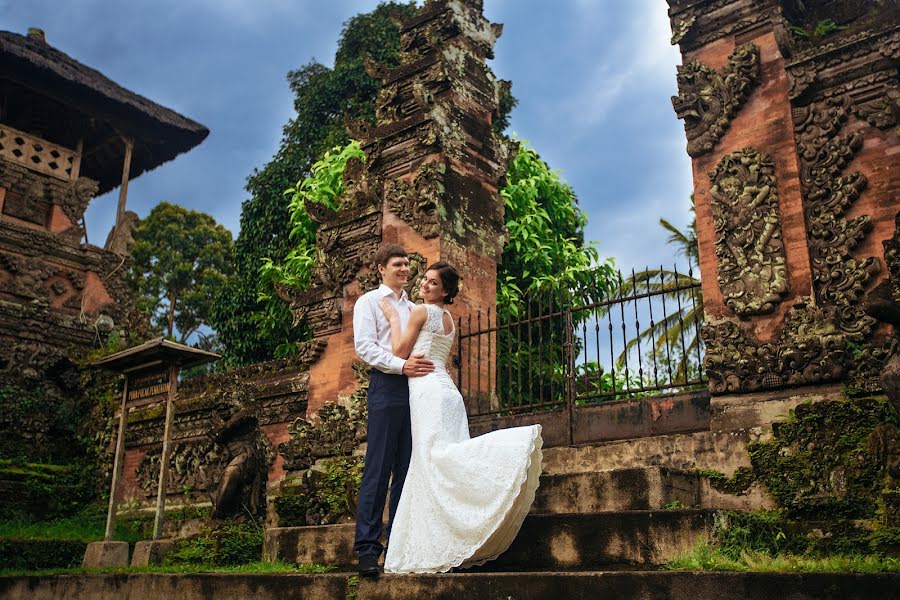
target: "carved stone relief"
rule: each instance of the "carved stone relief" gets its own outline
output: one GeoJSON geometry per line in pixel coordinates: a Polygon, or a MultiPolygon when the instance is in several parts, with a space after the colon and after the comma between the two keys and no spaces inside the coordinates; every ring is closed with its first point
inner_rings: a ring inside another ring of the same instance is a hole
{"type": "Polygon", "coordinates": [[[780,217],[774,165],[771,157],[752,148],[746,148],[722,158],[715,170],[710,173],[712,204],[718,262],[718,281],[726,305],[740,317],[770,313],[788,292],[788,286],[784,247],[781,235],[780,217]]]}
{"type": "Polygon", "coordinates": [[[783,387],[789,385],[809,384],[838,379],[843,372],[844,340],[835,323],[834,308],[813,307],[809,298],[800,298],[788,313],[781,334],[776,342],[760,344],[745,333],[736,323],[726,320],[707,322],[701,331],[706,347],[704,366],[710,385],[710,391],[715,394],[783,387]]]}
{"type": "MultiPolygon", "coordinates": [[[[166,489],[166,494],[182,494],[187,490],[201,492],[205,492],[220,479],[228,459],[225,448],[208,439],[199,439],[174,444],[171,454],[169,476],[166,489]]],[[[147,497],[156,496],[160,470],[161,446],[147,451],[136,469],[136,481],[147,497]]]]}
{"type": "Polygon", "coordinates": [[[795,133],[800,163],[800,173],[814,286],[819,304],[836,307],[838,328],[852,341],[861,342],[870,332],[874,321],[864,314],[860,302],[869,283],[880,271],[879,262],[873,257],[859,259],[853,256],[852,251],[873,227],[868,215],[849,219],[844,216],[867,184],[865,176],[858,172],[843,174],[844,169],[862,145],[862,138],[857,132],[840,137],[839,130],[847,118],[847,98],[830,98],[824,101],[794,110],[795,133]]]}
{"type": "Polygon", "coordinates": [[[289,471],[300,471],[310,468],[318,459],[352,454],[357,445],[365,441],[366,437],[367,409],[366,396],[368,388],[370,368],[362,362],[354,362],[353,367],[358,386],[354,393],[335,402],[324,405],[315,418],[299,417],[289,426],[290,440],[281,444],[278,450],[284,458],[284,470],[289,471]]]}
{"type": "Polygon", "coordinates": [[[443,178],[446,171],[446,165],[442,163],[428,163],[417,170],[412,183],[402,180],[392,180],[388,181],[385,192],[391,211],[415,229],[426,239],[437,237],[439,233],[438,206],[444,199],[445,189],[443,178]]]}
{"type": "Polygon", "coordinates": [[[718,72],[696,59],[678,67],[677,76],[679,95],[672,97],[673,106],[679,119],[684,119],[688,142],[687,151],[690,156],[695,157],[711,151],[730,124],[731,120],[759,82],[760,74],[760,51],[753,43],[736,47],[723,70],[718,72]]]}

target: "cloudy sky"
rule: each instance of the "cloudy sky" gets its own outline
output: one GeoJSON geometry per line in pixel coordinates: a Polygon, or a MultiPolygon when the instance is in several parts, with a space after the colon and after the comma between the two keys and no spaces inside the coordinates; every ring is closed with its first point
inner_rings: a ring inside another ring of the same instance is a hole
{"type": "MultiPolygon", "coordinates": [[[[162,200],[210,213],[237,236],[246,176],[269,160],[279,145],[282,127],[292,115],[292,99],[285,73],[314,59],[331,66],[343,21],[356,14],[373,9],[378,0],[18,0],[0,0],[0,28],[24,34],[29,26],[44,28],[49,43],[130,89],[206,125],[212,132],[201,146],[130,183],[128,207],[143,216],[162,200]]],[[[497,77],[511,80],[520,105],[512,113],[510,130],[527,140],[572,185],[589,217],[586,238],[600,242],[601,255],[614,257],[623,270],[673,262],[675,258],[657,221],[662,216],[679,226],[687,224],[691,178],[683,128],[671,108],[670,96],[675,93],[675,66],[681,61],[677,47],[669,46],[670,33],[664,0],[485,0],[486,17],[505,26],[491,65],[497,77]]],[[[102,243],[114,220],[117,190],[94,200],[86,216],[91,243],[102,243]]]]}

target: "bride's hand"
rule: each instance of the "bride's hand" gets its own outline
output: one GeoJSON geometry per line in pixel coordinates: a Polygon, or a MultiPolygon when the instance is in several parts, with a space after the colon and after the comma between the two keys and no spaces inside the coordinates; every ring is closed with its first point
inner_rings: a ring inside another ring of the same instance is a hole
{"type": "Polygon", "coordinates": [[[386,296],[379,301],[379,306],[386,318],[390,322],[399,318],[399,314],[395,308],[386,296]]]}

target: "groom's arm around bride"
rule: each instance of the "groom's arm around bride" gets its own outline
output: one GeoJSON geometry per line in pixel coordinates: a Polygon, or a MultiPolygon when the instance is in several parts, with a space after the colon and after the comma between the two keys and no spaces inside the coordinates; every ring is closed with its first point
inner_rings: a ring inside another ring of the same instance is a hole
{"type": "Polygon", "coordinates": [[[403,288],[409,275],[409,261],[405,249],[395,243],[380,246],[374,260],[382,283],[378,288],[361,296],[355,304],[353,318],[354,344],[357,355],[372,368],[368,392],[367,448],[357,511],[356,534],[354,548],[360,558],[359,571],[362,576],[377,576],[379,570],[377,560],[383,549],[381,541],[383,511],[390,480],[389,520],[387,530],[388,537],[409,464],[412,443],[411,439],[407,377],[424,376],[435,369],[432,362],[420,356],[413,356],[405,360],[392,354],[389,323],[377,303],[386,297],[399,314],[401,327],[405,327],[412,306],[403,288]]]}

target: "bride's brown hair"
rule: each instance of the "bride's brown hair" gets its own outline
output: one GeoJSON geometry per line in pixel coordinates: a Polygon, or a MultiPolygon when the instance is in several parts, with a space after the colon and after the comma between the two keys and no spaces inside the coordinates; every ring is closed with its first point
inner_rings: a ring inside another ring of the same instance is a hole
{"type": "Polygon", "coordinates": [[[446,304],[452,304],[454,297],[459,293],[459,282],[461,278],[454,267],[445,261],[438,261],[429,266],[425,271],[437,271],[441,281],[445,294],[443,301],[446,304]]]}

